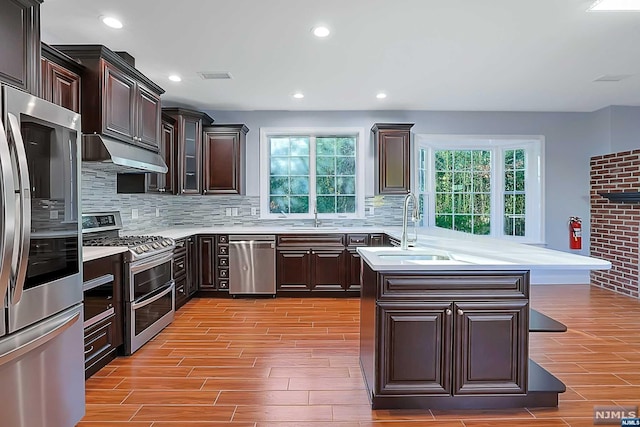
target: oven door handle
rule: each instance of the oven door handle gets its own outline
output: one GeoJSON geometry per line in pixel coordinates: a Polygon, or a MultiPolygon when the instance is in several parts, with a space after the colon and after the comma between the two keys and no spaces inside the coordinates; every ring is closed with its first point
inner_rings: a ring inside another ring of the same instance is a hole
{"type": "Polygon", "coordinates": [[[12,264],[12,269],[14,273],[15,286],[11,303],[15,305],[20,301],[24,288],[28,264],[28,257],[31,229],[31,188],[29,176],[27,157],[18,119],[14,114],[8,113],[8,128],[14,139],[19,177],[19,187],[17,191],[20,204],[20,215],[19,219],[21,223],[18,246],[18,250],[14,252],[12,264]]]}
{"type": "Polygon", "coordinates": [[[16,213],[15,204],[15,191],[13,171],[11,157],[8,143],[2,121],[0,119],[0,189],[2,192],[0,199],[3,208],[0,219],[2,220],[2,236],[0,242],[0,301],[4,301],[7,289],[11,280],[11,267],[13,248],[15,236],[15,217],[16,213]]]}
{"type": "Polygon", "coordinates": [[[166,295],[174,291],[175,282],[172,280],[169,285],[167,285],[159,290],[158,292],[153,295],[141,300],[137,302],[132,303],[131,307],[134,311],[150,304],[158,300],[166,295]]]}
{"type": "Polygon", "coordinates": [[[150,257],[148,260],[132,262],[130,265],[130,273],[134,274],[157,266],[170,261],[173,259],[173,252],[171,251],[164,255],[159,255],[154,257],[150,257]]]}

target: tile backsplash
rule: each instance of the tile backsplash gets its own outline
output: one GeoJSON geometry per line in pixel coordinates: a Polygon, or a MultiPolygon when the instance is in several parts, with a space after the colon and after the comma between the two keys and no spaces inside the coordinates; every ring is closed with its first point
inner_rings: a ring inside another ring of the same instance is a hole
{"type": "MultiPolygon", "coordinates": [[[[194,195],[182,196],[154,194],[117,194],[116,189],[116,174],[130,171],[110,164],[94,163],[84,163],[82,169],[82,194],[83,212],[111,211],[116,210],[120,211],[123,223],[123,233],[143,233],[173,226],[282,226],[298,224],[312,225],[312,220],[263,220],[259,218],[260,209],[259,196],[208,196],[194,195]],[[238,216],[226,216],[227,208],[237,208],[238,216]],[[251,215],[253,207],[257,210],[257,215],[251,215]]],[[[405,196],[385,196],[381,204],[372,197],[365,198],[365,209],[366,215],[365,219],[323,220],[324,226],[400,226],[402,222],[402,202],[405,196]],[[375,206],[373,215],[369,214],[369,206],[375,206]]]]}

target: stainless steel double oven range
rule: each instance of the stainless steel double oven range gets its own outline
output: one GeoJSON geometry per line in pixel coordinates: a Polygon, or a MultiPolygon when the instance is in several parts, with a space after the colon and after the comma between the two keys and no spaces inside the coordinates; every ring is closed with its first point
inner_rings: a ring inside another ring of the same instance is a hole
{"type": "Polygon", "coordinates": [[[175,284],[173,278],[173,251],[176,243],[171,239],[155,236],[118,236],[122,226],[120,212],[90,213],[82,213],[83,246],[96,246],[127,247],[124,258],[125,340],[125,354],[129,355],[137,350],[159,332],[173,321],[175,310],[175,284]]]}

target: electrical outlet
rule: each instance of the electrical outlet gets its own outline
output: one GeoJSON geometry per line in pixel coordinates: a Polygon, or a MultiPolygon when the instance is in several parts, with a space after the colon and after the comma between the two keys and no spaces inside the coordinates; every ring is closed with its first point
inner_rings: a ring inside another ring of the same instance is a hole
{"type": "Polygon", "coordinates": [[[225,215],[227,216],[231,216],[232,212],[231,208],[226,208],[225,211],[225,215]]]}
{"type": "Polygon", "coordinates": [[[257,209],[256,207],[252,207],[251,210],[251,215],[253,216],[257,215],[257,209]]]}
{"type": "Polygon", "coordinates": [[[159,208],[156,208],[156,217],[160,217],[160,212],[159,208]]]}
{"type": "Polygon", "coordinates": [[[132,209],[131,215],[133,220],[138,218],[138,209],[132,209]]]}
{"type": "Polygon", "coordinates": [[[59,214],[58,210],[51,210],[49,213],[50,220],[51,219],[58,219],[59,215],[59,214]]]}
{"type": "Polygon", "coordinates": [[[237,207],[233,207],[232,210],[232,216],[238,216],[238,209],[237,207]]]}

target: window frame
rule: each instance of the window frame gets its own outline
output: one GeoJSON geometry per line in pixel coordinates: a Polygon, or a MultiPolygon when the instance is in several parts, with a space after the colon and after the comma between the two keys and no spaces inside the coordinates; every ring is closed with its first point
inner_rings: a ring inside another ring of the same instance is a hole
{"type": "Polygon", "coordinates": [[[298,220],[314,218],[313,209],[315,202],[316,190],[315,186],[316,168],[316,161],[315,138],[320,137],[356,137],[356,213],[318,213],[318,219],[365,219],[365,133],[364,128],[356,127],[269,127],[260,129],[260,219],[298,220]],[[307,136],[311,139],[309,157],[310,192],[309,213],[288,213],[284,216],[280,213],[271,213],[269,206],[270,159],[269,140],[273,136],[307,136]]]}
{"type": "Polygon", "coordinates": [[[435,177],[433,173],[435,166],[434,150],[490,150],[492,154],[491,166],[491,230],[488,236],[516,241],[521,243],[544,244],[545,215],[544,178],[544,152],[545,138],[541,135],[467,135],[435,134],[415,134],[414,141],[415,172],[412,182],[416,195],[424,198],[424,219],[421,227],[435,227],[435,177]],[[513,236],[504,234],[504,169],[505,150],[526,149],[526,159],[525,191],[526,197],[525,208],[526,214],[525,236],[513,236]],[[425,192],[419,190],[420,149],[426,149],[427,171],[425,192]]]}

